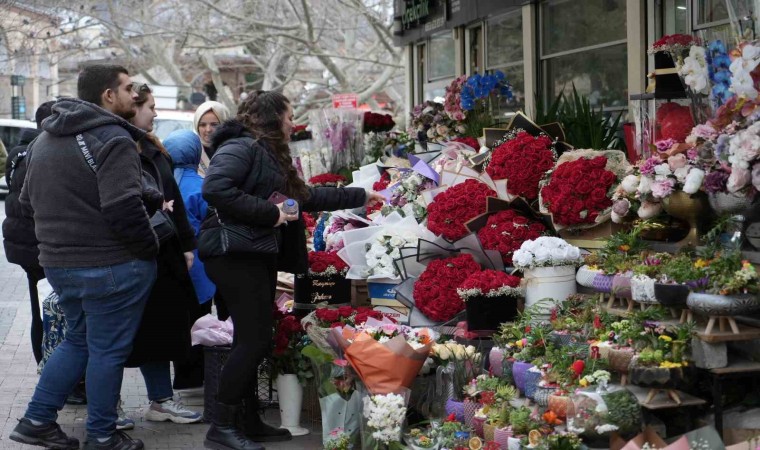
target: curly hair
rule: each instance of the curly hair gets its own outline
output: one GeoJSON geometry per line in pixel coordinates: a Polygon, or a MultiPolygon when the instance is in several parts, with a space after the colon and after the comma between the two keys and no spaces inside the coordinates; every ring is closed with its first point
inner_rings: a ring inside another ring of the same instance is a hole
{"type": "Polygon", "coordinates": [[[304,181],[299,177],[292,160],[286,138],[282,130],[282,116],[287,112],[290,102],[283,94],[273,91],[265,91],[260,90],[250,93],[239,105],[236,119],[249,129],[255,137],[265,142],[280,166],[286,178],[286,190],[285,194],[302,202],[308,199],[309,191],[304,181]]]}

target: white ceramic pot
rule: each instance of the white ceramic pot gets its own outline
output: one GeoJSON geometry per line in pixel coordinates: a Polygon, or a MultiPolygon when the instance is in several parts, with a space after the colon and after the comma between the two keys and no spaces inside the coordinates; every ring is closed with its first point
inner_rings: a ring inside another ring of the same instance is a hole
{"type": "Polygon", "coordinates": [[[554,305],[565,301],[567,297],[577,293],[575,266],[569,265],[564,266],[548,267],[541,267],[524,270],[524,277],[526,284],[526,289],[525,304],[526,308],[536,305],[540,301],[546,299],[552,299],[553,302],[547,302],[545,306],[538,306],[538,314],[549,314],[554,305]]]}
{"type": "Polygon", "coordinates": [[[632,299],[636,302],[648,304],[656,304],[657,302],[654,292],[654,288],[655,280],[646,275],[636,275],[631,278],[630,286],[631,286],[632,299]]]}
{"type": "Polygon", "coordinates": [[[303,389],[295,374],[280,374],[276,379],[276,385],[281,416],[281,427],[289,430],[292,436],[300,436],[308,434],[309,430],[300,426],[300,416],[302,407],[303,389]]]}

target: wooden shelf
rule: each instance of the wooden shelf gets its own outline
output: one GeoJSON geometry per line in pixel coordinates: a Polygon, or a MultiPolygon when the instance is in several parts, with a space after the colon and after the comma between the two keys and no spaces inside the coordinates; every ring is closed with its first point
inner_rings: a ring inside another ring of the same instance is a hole
{"type": "Polygon", "coordinates": [[[706,335],[704,332],[704,327],[700,324],[701,331],[696,332],[696,336],[704,342],[715,343],[750,340],[760,338],[760,328],[751,327],[743,324],[737,324],[740,332],[737,334],[733,333],[730,328],[725,331],[719,331],[717,327],[713,329],[710,335],[706,335]]]}
{"type": "Polygon", "coordinates": [[[644,403],[649,393],[650,389],[648,388],[630,385],[625,386],[634,394],[642,407],[651,410],[656,410],[677,408],[684,407],[705,405],[708,401],[681,391],[676,391],[681,401],[680,405],[670,398],[663,392],[658,393],[649,403],[644,403]]]}
{"type": "Polygon", "coordinates": [[[760,372],[760,362],[752,361],[736,357],[729,356],[729,362],[727,366],[721,368],[709,369],[709,372],[718,375],[735,374],[739,373],[760,372]]]}

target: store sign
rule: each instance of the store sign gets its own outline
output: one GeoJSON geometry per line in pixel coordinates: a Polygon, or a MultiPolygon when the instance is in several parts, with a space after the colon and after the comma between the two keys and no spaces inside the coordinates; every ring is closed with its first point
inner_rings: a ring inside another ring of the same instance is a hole
{"type": "Polygon", "coordinates": [[[419,24],[424,19],[428,17],[430,13],[429,6],[429,0],[411,0],[406,2],[406,8],[402,17],[402,21],[403,29],[408,29],[412,28],[412,23],[419,24]]]}
{"type": "Polygon", "coordinates": [[[421,27],[428,31],[444,26],[446,19],[446,0],[404,0],[403,4],[404,8],[401,14],[401,29],[406,30],[421,27]]]}
{"type": "Polygon", "coordinates": [[[354,93],[345,93],[343,94],[334,94],[332,99],[334,108],[358,108],[358,95],[354,93]]]}

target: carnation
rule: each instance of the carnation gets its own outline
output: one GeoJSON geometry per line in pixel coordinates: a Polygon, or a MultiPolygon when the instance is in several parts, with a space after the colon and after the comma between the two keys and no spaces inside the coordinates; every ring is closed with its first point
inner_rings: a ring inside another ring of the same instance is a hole
{"type": "Polygon", "coordinates": [[[475,217],[486,212],[486,198],[490,196],[496,196],[496,192],[486,185],[473,179],[469,179],[464,182],[456,185],[437,195],[428,208],[428,229],[437,235],[441,235],[446,239],[453,241],[460,239],[468,234],[465,223],[475,217]]]}
{"type": "Polygon", "coordinates": [[[521,278],[510,275],[502,271],[492,270],[485,270],[473,273],[465,279],[457,290],[458,295],[465,301],[474,297],[483,296],[492,298],[506,296],[515,297],[523,295],[523,291],[520,287],[521,278]]]}
{"type": "Polygon", "coordinates": [[[548,266],[576,265],[581,264],[583,260],[581,256],[579,248],[571,245],[561,238],[545,236],[534,240],[524,242],[520,248],[513,254],[513,262],[516,268],[525,269],[548,266]]]}

